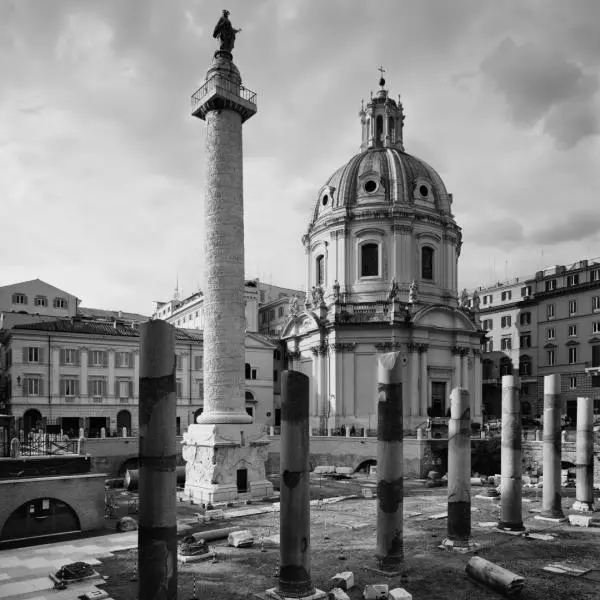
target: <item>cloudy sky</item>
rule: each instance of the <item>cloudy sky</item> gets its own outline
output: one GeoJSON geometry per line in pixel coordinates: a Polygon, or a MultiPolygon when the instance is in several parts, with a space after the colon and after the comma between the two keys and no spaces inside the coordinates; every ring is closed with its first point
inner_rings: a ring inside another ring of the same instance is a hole
{"type": "Polygon", "coordinates": [[[151,313],[153,301],[171,298],[177,275],[185,295],[202,286],[203,260],[204,123],[190,117],[190,95],[200,84],[217,44],[211,34],[222,8],[229,8],[233,25],[242,28],[233,54],[247,86],[258,93],[259,113],[244,125],[246,274],[283,286],[303,287],[305,267],[301,239],[317,191],[331,173],[357,152],[360,141],[359,101],[377,89],[378,65],[384,64],[390,94],[402,94],[406,114],[405,143],[407,151],[426,160],[439,171],[454,199],[455,217],[463,229],[464,243],[459,266],[459,286],[471,287],[600,254],[600,126],[599,121],[600,3],[595,0],[377,0],[230,0],[223,2],[193,0],[0,0],[0,285],[38,277],[81,298],[85,306],[151,313]]]}

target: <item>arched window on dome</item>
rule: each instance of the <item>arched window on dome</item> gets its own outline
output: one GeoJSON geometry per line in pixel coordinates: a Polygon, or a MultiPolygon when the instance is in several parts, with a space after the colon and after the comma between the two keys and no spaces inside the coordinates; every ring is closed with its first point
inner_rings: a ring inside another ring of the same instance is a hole
{"type": "Polygon", "coordinates": [[[375,243],[366,243],[361,245],[360,250],[360,256],[361,264],[360,269],[361,277],[368,277],[379,276],[379,245],[375,243]]]}
{"type": "Polygon", "coordinates": [[[434,249],[429,246],[424,246],[421,250],[421,275],[422,279],[430,280],[434,279],[433,267],[434,257],[434,249]]]}
{"type": "Polygon", "coordinates": [[[395,123],[394,119],[391,115],[389,118],[388,116],[388,134],[391,142],[395,142],[395,123]]]}
{"type": "Polygon", "coordinates": [[[316,257],[316,285],[321,285],[321,286],[325,284],[325,259],[324,255],[320,255],[316,257]]]}
{"type": "Polygon", "coordinates": [[[382,141],[383,139],[383,116],[379,114],[376,118],[376,136],[375,136],[377,141],[382,141]]]}

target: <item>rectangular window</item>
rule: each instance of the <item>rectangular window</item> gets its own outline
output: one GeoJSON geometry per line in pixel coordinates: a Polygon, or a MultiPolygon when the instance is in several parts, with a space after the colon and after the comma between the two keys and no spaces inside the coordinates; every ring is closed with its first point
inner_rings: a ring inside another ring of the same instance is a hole
{"type": "Polygon", "coordinates": [[[491,331],[493,328],[493,320],[491,319],[487,319],[483,321],[483,329],[487,331],[491,331]]]}
{"type": "Polygon", "coordinates": [[[67,365],[76,365],[77,363],[77,350],[75,349],[64,349],[64,364],[67,365]]]}
{"type": "Polygon", "coordinates": [[[90,383],[90,395],[93,397],[100,397],[104,396],[105,384],[104,379],[91,379],[89,383],[90,383]]]}
{"type": "Polygon", "coordinates": [[[595,269],[591,271],[591,281],[593,282],[600,281],[600,269],[595,269]]]}
{"type": "Polygon", "coordinates": [[[488,301],[488,297],[489,296],[485,295],[483,297],[483,304],[486,305],[487,305],[488,301]]]}
{"type": "Polygon", "coordinates": [[[91,352],[91,366],[104,366],[105,360],[105,352],[103,351],[95,350],[91,352]]]}
{"type": "Polygon", "coordinates": [[[501,327],[503,328],[510,327],[511,325],[511,316],[503,316],[501,319],[501,327]]]}
{"type": "Polygon", "coordinates": [[[176,368],[177,370],[181,370],[183,369],[182,360],[182,356],[180,355],[176,355],[176,368]]]}
{"type": "Polygon", "coordinates": [[[129,397],[130,387],[130,382],[127,380],[119,380],[118,387],[119,398],[127,398],[129,397]]]}
{"type": "Polygon", "coordinates": [[[273,381],[276,382],[277,382],[278,378],[278,372],[277,370],[273,370],[273,381]]]}
{"type": "Polygon", "coordinates": [[[47,297],[43,296],[36,296],[34,300],[35,307],[36,306],[47,307],[48,305],[48,301],[47,297]]]}
{"type": "Polygon", "coordinates": [[[553,291],[557,289],[557,280],[555,279],[550,279],[552,280],[547,280],[545,283],[545,290],[546,292],[553,291]]]}
{"type": "Polygon", "coordinates": [[[31,363],[36,363],[40,362],[40,349],[37,347],[29,347],[28,350],[28,362],[31,363]]]}
{"type": "Polygon", "coordinates": [[[489,304],[492,304],[493,302],[493,295],[490,295],[488,296],[489,300],[489,304]]]}
{"type": "Polygon", "coordinates": [[[553,304],[548,304],[546,308],[547,319],[553,319],[555,316],[555,305],[553,304]]]}
{"type": "Polygon", "coordinates": [[[12,295],[12,303],[15,304],[19,304],[23,305],[27,304],[27,296],[24,294],[20,293],[16,293],[12,295]]]}
{"type": "Polygon", "coordinates": [[[508,350],[512,349],[512,338],[510,337],[504,337],[502,338],[501,339],[501,350],[508,350]]]}
{"type": "Polygon", "coordinates": [[[592,367],[599,367],[600,365],[600,345],[596,344],[595,344],[593,345],[592,346],[592,367]]]}
{"type": "Polygon", "coordinates": [[[521,392],[523,396],[525,396],[529,395],[529,385],[527,384],[523,384],[521,387],[521,392]]]}
{"type": "Polygon", "coordinates": [[[554,366],[555,364],[555,351],[553,350],[548,350],[547,353],[547,366],[554,366]]]}
{"type": "Polygon", "coordinates": [[[575,300],[570,300],[569,303],[569,315],[572,315],[577,314],[577,301],[575,300]]]}
{"type": "Polygon", "coordinates": [[[579,281],[579,277],[578,273],[573,275],[568,275],[567,278],[567,286],[569,287],[573,286],[578,285],[579,281]]]}
{"type": "Polygon", "coordinates": [[[554,340],[555,338],[555,329],[554,327],[550,327],[546,329],[546,339],[549,340],[554,340]]]}
{"type": "Polygon", "coordinates": [[[179,398],[183,398],[183,392],[182,381],[179,379],[177,379],[176,384],[176,397],[179,398]]]}
{"type": "Polygon", "coordinates": [[[78,382],[76,378],[65,378],[61,380],[62,390],[62,395],[66,397],[73,397],[78,395],[78,382]]]}
{"type": "Polygon", "coordinates": [[[600,296],[596,296],[592,297],[592,310],[595,311],[600,311],[600,296]]]}
{"type": "Polygon", "coordinates": [[[251,379],[257,379],[257,369],[252,369],[251,372],[251,379]]]}
{"type": "Polygon", "coordinates": [[[490,340],[486,340],[484,348],[485,353],[486,352],[493,352],[493,341],[491,338],[490,340]]]}
{"type": "Polygon", "coordinates": [[[263,303],[265,302],[265,291],[260,291],[260,302],[263,303]]]}
{"type": "Polygon", "coordinates": [[[520,347],[523,348],[527,348],[531,347],[531,335],[529,334],[525,334],[520,336],[520,347]]]}
{"type": "Polygon", "coordinates": [[[522,326],[531,324],[531,313],[529,312],[525,312],[520,314],[520,323],[522,326]]]}
{"type": "Polygon", "coordinates": [[[504,301],[511,300],[512,298],[512,291],[505,291],[501,293],[501,300],[504,301]]]}
{"type": "Polygon", "coordinates": [[[577,336],[577,325],[569,325],[568,328],[568,336],[572,337],[577,336]]]}
{"type": "Polygon", "coordinates": [[[576,347],[572,347],[570,348],[569,349],[569,364],[573,364],[577,363],[577,349],[576,347]]]}
{"type": "Polygon", "coordinates": [[[521,288],[521,297],[526,297],[531,295],[532,291],[531,286],[525,286],[521,288]]]}
{"type": "Polygon", "coordinates": [[[131,356],[129,352],[118,352],[116,356],[116,367],[126,368],[131,367],[131,356]]]}
{"type": "Polygon", "coordinates": [[[203,369],[203,357],[201,356],[195,356],[194,359],[194,369],[200,371],[203,369]]]}
{"type": "Polygon", "coordinates": [[[569,388],[572,389],[576,389],[577,387],[577,377],[575,376],[571,376],[569,380],[569,388]]]}
{"type": "Polygon", "coordinates": [[[27,377],[24,381],[24,390],[26,395],[31,396],[37,396],[41,395],[41,382],[40,378],[34,377],[27,377]]]}
{"type": "Polygon", "coordinates": [[[53,303],[54,308],[65,309],[68,307],[68,303],[67,303],[66,299],[65,299],[61,297],[55,297],[53,303]]]}
{"type": "Polygon", "coordinates": [[[597,334],[600,333],[600,321],[595,321],[597,322],[593,322],[592,327],[592,332],[593,334],[597,334]]]}

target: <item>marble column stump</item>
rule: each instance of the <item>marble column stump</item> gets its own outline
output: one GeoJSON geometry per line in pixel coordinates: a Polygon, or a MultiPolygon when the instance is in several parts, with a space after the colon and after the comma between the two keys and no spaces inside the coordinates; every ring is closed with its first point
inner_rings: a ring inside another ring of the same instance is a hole
{"type": "Polygon", "coordinates": [[[593,399],[586,397],[578,397],[577,403],[576,446],[576,500],[572,506],[572,510],[586,512],[594,510],[593,484],[594,461],[593,444],[593,399]]]}
{"type": "Polygon", "coordinates": [[[175,600],[177,596],[177,538],[176,515],[176,381],[175,328],[161,319],[142,323],[140,333],[140,387],[139,410],[139,516],[138,549],[139,598],[175,600]]]}
{"type": "Polygon", "coordinates": [[[524,531],[522,516],[522,431],[520,395],[520,389],[518,377],[511,375],[504,375],[502,379],[502,414],[501,437],[501,507],[499,528],[510,531],[524,531]]]}
{"type": "Polygon", "coordinates": [[[544,408],[543,431],[543,480],[542,513],[535,518],[557,520],[564,520],[564,515],[561,504],[561,419],[560,374],[544,376],[544,408]]]}
{"type": "Polygon", "coordinates": [[[457,387],[452,390],[450,397],[451,404],[450,408],[451,414],[449,422],[448,439],[448,511],[447,536],[442,545],[449,549],[464,550],[475,546],[471,540],[471,484],[470,397],[468,389],[457,387]]]}
{"type": "Polygon", "coordinates": [[[402,384],[400,378],[400,352],[391,352],[379,356],[378,369],[378,389],[377,464],[378,485],[377,490],[377,548],[376,553],[379,569],[389,573],[397,572],[403,560],[403,413],[402,384]]]}
{"type": "Polygon", "coordinates": [[[278,587],[266,591],[267,595],[276,598],[325,598],[325,593],[314,588],[310,574],[310,474],[309,451],[309,377],[299,372],[286,370],[282,372],[280,480],[280,563],[278,587]]]}

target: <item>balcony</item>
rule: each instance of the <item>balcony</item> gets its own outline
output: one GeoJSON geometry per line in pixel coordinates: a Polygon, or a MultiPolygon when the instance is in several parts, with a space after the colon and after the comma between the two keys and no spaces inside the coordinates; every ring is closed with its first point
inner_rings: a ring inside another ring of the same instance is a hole
{"type": "Polygon", "coordinates": [[[204,119],[207,112],[211,110],[230,109],[240,113],[243,122],[256,113],[256,93],[219,73],[214,73],[191,97],[192,116],[204,119]]]}

